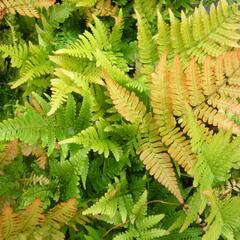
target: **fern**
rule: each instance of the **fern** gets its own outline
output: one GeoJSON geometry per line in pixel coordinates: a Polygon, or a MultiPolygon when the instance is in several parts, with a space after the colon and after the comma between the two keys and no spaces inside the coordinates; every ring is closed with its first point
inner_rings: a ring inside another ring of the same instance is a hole
{"type": "MultiPolygon", "coordinates": [[[[98,18],[94,18],[95,26],[90,25],[91,32],[87,31],[80,35],[78,40],[68,46],[64,49],[60,49],[55,52],[57,55],[50,58],[52,60],[61,66],[65,68],[71,67],[74,72],[68,72],[64,69],[60,69],[54,73],[59,77],[52,80],[52,88],[53,94],[52,99],[52,111],[48,114],[52,114],[62,103],[66,101],[66,97],[68,93],[75,92],[84,95],[83,91],[88,87],[88,83],[96,83],[102,85],[101,76],[102,66],[107,67],[113,74],[117,75],[121,78],[130,79],[123,73],[129,70],[125,60],[122,57],[122,55],[119,51],[119,43],[115,40],[120,38],[122,33],[120,24],[117,20],[111,35],[106,26],[98,18]],[[82,63],[87,64],[84,66],[79,63],[78,69],[82,69],[81,74],[76,74],[75,71],[80,72],[76,68],[72,68],[71,64],[66,63],[67,58],[69,60],[74,60],[74,67],[76,64],[76,59],[81,59],[82,63]],[[79,84],[83,90],[78,90],[79,84]]],[[[121,11],[119,14],[119,18],[121,18],[121,11]]]]}
{"type": "Polygon", "coordinates": [[[106,122],[100,120],[99,122],[96,122],[96,128],[92,127],[92,126],[84,130],[78,134],[78,135],[60,142],[60,144],[73,143],[82,144],[85,148],[89,148],[98,153],[101,154],[103,153],[106,159],[109,155],[110,151],[112,152],[116,160],[118,161],[120,157],[122,151],[119,145],[116,143],[110,140],[108,140],[107,135],[103,132],[106,127],[106,122]]]}
{"type": "Polygon", "coordinates": [[[47,8],[51,6],[55,3],[55,0],[42,0],[37,2],[30,0],[26,0],[28,1],[21,0],[17,2],[13,0],[2,0],[0,3],[0,11],[4,11],[6,13],[3,15],[8,14],[13,14],[15,15],[17,13],[24,16],[35,17],[37,17],[38,19],[39,15],[38,8],[43,8],[41,7],[47,8]]]}
{"type": "Polygon", "coordinates": [[[75,205],[76,203],[74,199],[71,199],[67,202],[61,203],[46,213],[43,213],[40,199],[37,199],[23,211],[19,214],[20,213],[14,213],[10,206],[6,206],[3,210],[1,214],[0,232],[1,236],[5,239],[15,239],[19,235],[25,238],[38,239],[39,236],[44,237],[48,239],[55,236],[55,237],[62,236],[57,239],[64,239],[63,234],[59,230],[62,225],[72,219],[74,215],[76,210],[75,205]],[[48,228],[51,232],[45,232],[48,228]]]}
{"type": "MultiPolygon", "coordinates": [[[[186,104],[191,104],[196,115],[201,121],[226,129],[232,127],[234,133],[238,134],[239,128],[234,122],[221,112],[221,108],[219,106],[219,112],[211,107],[212,102],[211,99],[218,101],[228,101],[228,99],[224,100],[224,95],[216,99],[215,94],[221,93],[221,88],[228,82],[238,69],[238,65],[234,64],[238,62],[238,51],[231,52],[219,57],[216,61],[215,70],[212,67],[210,72],[207,68],[211,66],[207,57],[203,65],[203,81],[201,89],[195,87],[194,92],[203,97],[198,98],[198,103],[192,101],[193,92],[193,87],[190,88],[190,84],[196,85],[196,79],[200,78],[196,66],[192,61],[188,66],[185,74],[182,69],[178,57],[174,57],[173,66],[173,70],[169,72],[166,59],[166,54],[162,56],[160,62],[156,67],[155,73],[152,75],[151,98],[151,104],[153,108],[153,114],[154,122],[151,120],[147,120],[145,107],[134,94],[129,92],[125,89],[113,82],[106,73],[105,76],[108,90],[118,112],[128,121],[142,123],[142,133],[144,137],[147,131],[157,130],[160,136],[155,135],[154,141],[149,137],[141,143],[142,147],[140,148],[143,153],[140,157],[145,163],[147,169],[151,169],[149,173],[153,175],[173,193],[180,199],[175,182],[174,186],[167,185],[169,180],[161,180],[162,175],[160,166],[157,167],[157,162],[152,150],[147,142],[155,143],[155,147],[159,145],[157,152],[159,153],[167,150],[170,156],[178,162],[186,171],[191,172],[197,157],[192,152],[190,142],[186,140],[185,133],[188,132],[189,126],[186,120],[188,109],[187,111],[186,104]],[[205,92],[205,88],[209,90],[208,81],[209,78],[215,82],[216,87],[221,80],[221,85],[210,90],[211,93],[205,92]],[[185,129],[183,131],[177,127],[177,121],[176,117],[181,117],[179,121],[185,129]],[[210,107],[200,100],[205,97],[210,107]],[[223,64],[232,69],[230,72],[227,67],[225,69],[221,68],[223,64]],[[222,73],[217,73],[216,69],[221,69],[222,73]],[[223,71],[228,76],[223,77],[223,71]],[[184,81],[187,77],[188,85],[184,81]],[[234,59],[229,57],[234,55],[234,59]],[[162,142],[167,148],[163,147],[162,142]],[[200,110],[204,105],[204,109],[200,110]],[[150,130],[143,130],[146,128],[150,130]]],[[[165,154],[163,159],[169,168],[164,168],[170,172],[169,157],[165,154]]],[[[232,166],[229,161],[229,165],[228,172],[232,166]]],[[[200,129],[207,131],[204,126],[200,129]]],[[[213,108],[218,104],[215,102],[213,108]]],[[[170,174],[174,177],[174,172],[170,174]]],[[[191,138],[191,132],[189,134],[191,138]]]]}
{"type": "Polygon", "coordinates": [[[182,201],[181,195],[177,187],[174,170],[173,171],[169,156],[162,152],[166,149],[162,144],[159,138],[155,127],[148,127],[150,126],[154,126],[152,118],[150,115],[146,115],[146,109],[143,103],[136,97],[134,93],[130,94],[127,90],[123,88],[116,83],[107,75],[105,77],[107,83],[107,87],[109,91],[117,110],[121,114],[129,121],[139,123],[143,123],[141,128],[142,140],[140,143],[140,147],[137,152],[140,154],[140,158],[146,166],[146,168],[150,170],[150,174],[154,176],[158,181],[168,188],[171,192],[175,194],[180,201],[182,201]]]}
{"type": "Polygon", "coordinates": [[[237,119],[240,113],[239,92],[240,61],[239,46],[239,5],[221,0],[208,8],[205,0],[194,10],[195,2],[188,0],[171,2],[167,1],[85,0],[43,1],[20,1],[2,0],[0,4],[1,31],[0,50],[0,76],[2,80],[2,115],[4,119],[0,124],[0,239],[111,239],[195,239],[216,240],[220,238],[235,239],[239,238],[239,136],[240,130],[237,119]],[[8,83],[17,93],[8,95],[8,83]],[[9,98],[18,96],[18,101],[9,98]],[[179,13],[180,7],[186,11],[179,13]],[[47,95],[51,89],[52,96],[47,95]]]}
{"type": "Polygon", "coordinates": [[[27,58],[29,53],[28,54],[28,49],[27,44],[23,42],[24,43],[17,45],[19,46],[2,45],[1,44],[0,49],[3,53],[2,57],[5,58],[6,58],[9,56],[11,57],[11,61],[12,67],[15,67],[20,68],[25,62],[27,58]]]}
{"type": "Polygon", "coordinates": [[[0,153],[0,168],[2,171],[4,167],[8,165],[17,157],[18,145],[18,141],[16,140],[9,142],[5,147],[3,152],[0,153]]]}
{"type": "Polygon", "coordinates": [[[138,201],[133,207],[131,219],[132,224],[129,229],[129,230],[124,233],[119,234],[113,238],[114,240],[129,239],[146,239],[144,240],[151,239],[156,239],[167,234],[167,231],[156,227],[153,227],[157,224],[163,219],[164,215],[162,214],[150,216],[146,217],[146,213],[147,207],[146,209],[147,199],[147,192],[145,191],[140,197],[138,201]]]}
{"type": "Polygon", "coordinates": [[[221,0],[216,8],[213,4],[210,9],[210,13],[208,14],[206,9],[201,5],[197,8],[195,8],[193,15],[187,18],[183,12],[181,16],[181,21],[175,18],[173,14],[170,11],[170,20],[171,24],[169,26],[164,23],[160,15],[158,21],[159,21],[158,38],[159,51],[167,50],[171,53],[179,54],[182,62],[186,64],[187,60],[194,56],[201,62],[203,61],[206,54],[215,57],[220,55],[224,52],[231,49],[233,47],[238,48],[239,46],[237,42],[239,38],[236,25],[238,10],[237,5],[229,6],[225,0],[221,0]],[[165,44],[167,38],[171,45],[162,45],[162,38],[165,44]],[[169,32],[165,30],[169,28],[169,32]]]}
{"type": "MultiPolygon", "coordinates": [[[[75,131],[76,131],[69,122],[69,125],[64,124],[69,111],[73,111],[71,118],[75,115],[75,121],[77,121],[77,118],[74,113],[74,107],[75,103],[73,99],[69,97],[69,105],[71,101],[71,105],[66,107],[67,111],[65,117],[63,114],[64,110],[57,112],[59,113],[52,117],[46,118],[47,113],[50,108],[49,104],[43,99],[37,95],[34,94],[40,106],[44,112],[39,112],[31,106],[26,107],[23,113],[13,119],[4,120],[0,125],[1,140],[7,141],[15,139],[19,139],[23,142],[32,145],[38,144],[40,139],[42,147],[48,146],[48,155],[52,154],[56,146],[55,147],[57,139],[60,141],[66,138],[74,135],[75,131]],[[62,128],[63,124],[66,128],[62,128]]],[[[62,152],[65,156],[68,148],[63,147],[62,152]]],[[[35,152],[35,155],[41,157],[40,152],[35,152]]]]}

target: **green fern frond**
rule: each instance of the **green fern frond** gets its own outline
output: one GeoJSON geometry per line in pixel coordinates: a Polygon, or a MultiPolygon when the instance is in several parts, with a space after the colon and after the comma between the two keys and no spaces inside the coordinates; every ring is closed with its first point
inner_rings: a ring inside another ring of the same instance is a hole
{"type": "Polygon", "coordinates": [[[86,31],[82,34],[84,35],[79,35],[79,38],[76,43],[70,44],[67,48],[63,49],[60,49],[55,52],[57,54],[68,54],[66,55],[82,58],[88,58],[91,62],[95,56],[96,49],[104,50],[102,49],[108,50],[110,46],[109,45],[108,37],[109,35],[107,29],[103,23],[97,18],[95,18],[95,27],[91,25],[90,26],[91,31],[92,29],[92,33],[88,32],[90,31],[86,31]]]}
{"type": "Polygon", "coordinates": [[[104,130],[107,126],[106,122],[103,120],[101,120],[95,123],[96,127],[89,127],[86,129],[82,131],[77,135],[69,139],[64,140],[60,142],[60,144],[73,143],[82,144],[85,148],[90,149],[101,154],[103,153],[106,159],[109,155],[111,151],[117,161],[119,160],[122,151],[120,146],[115,142],[111,140],[108,139],[106,134],[104,130]]]}
{"type": "Polygon", "coordinates": [[[123,31],[124,24],[123,13],[121,9],[118,14],[119,15],[115,17],[115,25],[113,27],[112,32],[111,32],[109,37],[109,41],[112,46],[113,51],[115,52],[120,50],[121,48],[121,42],[123,31]]]}
{"type": "Polygon", "coordinates": [[[89,93],[86,91],[83,97],[83,99],[80,111],[79,110],[79,115],[76,121],[77,121],[77,126],[78,131],[81,131],[89,127],[92,114],[92,112],[93,104],[89,93]]]}
{"type": "Polygon", "coordinates": [[[4,52],[3,53],[2,57],[7,59],[8,55],[11,59],[11,63],[12,67],[16,67],[19,68],[24,64],[28,57],[29,52],[27,44],[24,42],[16,46],[4,45],[0,45],[0,51],[4,52]]]}
{"type": "Polygon", "coordinates": [[[238,147],[240,143],[238,142],[240,141],[239,137],[235,138],[234,140],[230,140],[231,136],[230,132],[226,133],[220,132],[218,134],[213,136],[210,143],[205,146],[204,147],[202,151],[202,155],[206,160],[211,170],[215,177],[215,181],[217,182],[221,182],[227,180],[229,177],[229,172],[232,167],[233,167],[234,163],[234,162],[238,161],[240,152],[238,147]],[[217,163],[216,159],[218,159],[217,163]]]}
{"type": "Polygon", "coordinates": [[[88,84],[86,81],[83,82],[81,87],[84,88],[82,89],[80,88],[79,87],[75,81],[78,80],[77,75],[72,72],[59,68],[60,69],[56,69],[54,74],[58,77],[51,80],[52,99],[51,97],[51,109],[48,113],[48,117],[49,116],[55,113],[58,108],[67,100],[68,94],[74,92],[78,93],[82,95],[83,90],[84,89],[87,88],[88,84]]]}
{"type": "Polygon", "coordinates": [[[161,221],[164,217],[163,213],[158,215],[151,215],[136,223],[136,227],[143,230],[148,229],[153,227],[161,221]]]}
{"type": "Polygon", "coordinates": [[[196,8],[192,16],[186,17],[182,12],[181,21],[178,21],[170,11],[170,16],[171,24],[169,25],[163,22],[163,21],[159,13],[158,16],[158,39],[159,53],[161,53],[165,50],[171,54],[176,53],[180,55],[180,58],[184,65],[185,65],[187,61],[193,57],[196,57],[198,61],[203,62],[204,56],[209,55],[215,57],[220,55],[226,51],[231,49],[232,47],[239,48],[238,42],[240,38],[236,25],[238,20],[239,11],[237,5],[229,6],[225,0],[220,0],[217,6],[212,5],[209,14],[203,6],[196,8]],[[170,42],[170,45],[166,42],[170,42]]]}
{"type": "Polygon", "coordinates": [[[29,48],[32,54],[28,57],[20,71],[20,77],[17,81],[13,82],[11,88],[16,88],[25,83],[29,81],[31,81],[35,78],[40,77],[53,71],[53,67],[50,61],[48,61],[48,54],[45,50],[31,44],[29,48]]]}
{"type": "Polygon", "coordinates": [[[76,2],[76,6],[79,7],[89,7],[89,8],[94,6],[96,4],[97,0],[89,0],[91,1],[87,0],[82,0],[78,1],[74,0],[70,0],[73,2],[76,2]]]}
{"type": "Polygon", "coordinates": [[[145,22],[137,11],[136,10],[137,21],[138,33],[137,37],[138,39],[139,59],[139,60],[141,64],[140,69],[139,69],[141,73],[146,75],[148,78],[154,69],[154,63],[155,63],[157,59],[156,50],[157,49],[148,25],[146,21],[145,22]]]}
{"type": "Polygon", "coordinates": [[[154,18],[156,17],[156,13],[157,1],[155,0],[150,1],[152,2],[147,2],[143,0],[136,0],[134,3],[134,7],[144,19],[150,23],[154,21],[154,18]]]}
{"type": "Polygon", "coordinates": [[[233,235],[234,235],[234,230],[239,229],[240,226],[239,223],[240,202],[240,198],[238,197],[234,197],[226,204],[224,204],[221,210],[221,213],[223,218],[224,226],[223,224],[222,234],[226,237],[233,235]]]}
{"type": "Polygon", "coordinates": [[[94,215],[99,214],[106,215],[112,218],[113,218],[117,211],[118,207],[118,194],[121,190],[121,184],[117,178],[116,180],[116,184],[112,185],[109,184],[108,189],[108,190],[105,194],[105,195],[100,198],[99,201],[87,209],[83,211],[84,216],[85,215],[92,214],[94,215]]]}
{"type": "Polygon", "coordinates": [[[165,230],[160,228],[154,227],[157,224],[163,219],[164,215],[162,214],[150,216],[146,216],[147,214],[147,191],[144,191],[137,202],[137,203],[134,204],[132,208],[132,212],[130,216],[130,222],[131,224],[126,232],[119,234],[113,238],[114,240],[127,239],[143,239],[145,240],[156,239],[169,233],[165,230]]]}
{"type": "MultiPolygon", "coordinates": [[[[202,197],[199,191],[197,192],[195,192],[190,201],[188,207],[189,209],[187,211],[185,220],[180,230],[180,232],[182,232],[186,230],[190,225],[192,223],[196,220],[199,212],[202,205],[206,205],[206,200],[203,198],[202,197]]],[[[204,207],[203,208],[204,210],[204,207]]]]}

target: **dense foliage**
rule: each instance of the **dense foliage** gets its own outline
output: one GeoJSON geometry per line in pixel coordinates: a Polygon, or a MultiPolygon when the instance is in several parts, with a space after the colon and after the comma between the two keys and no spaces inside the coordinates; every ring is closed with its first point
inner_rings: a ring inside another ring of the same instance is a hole
{"type": "Polygon", "coordinates": [[[97,240],[198,239],[208,240],[227,239],[240,239],[240,102],[240,8],[235,1],[199,1],[185,0],[181,1],[161,0],[65,0],[61,1],[47,0],[0,0],[0,43],[1,111],[0,134],[0,240],[75,239],[97,240]]]}

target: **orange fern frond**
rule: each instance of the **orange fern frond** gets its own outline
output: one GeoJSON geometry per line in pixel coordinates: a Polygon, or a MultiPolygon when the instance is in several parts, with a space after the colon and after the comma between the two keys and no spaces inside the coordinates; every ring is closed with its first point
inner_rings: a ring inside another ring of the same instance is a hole
{"type": "Polygon", "coordinates": [[[0,237],[2,234],[4,240],[5,239],[11,239],[12,237],[17,235],[21,228],[21,219],[19,215],[13,212],[12,208],[8,205],[6,206],[5,206],[0,216],[0,237]]]}
{"type": "Polygon", "coordinates": [[[130,93],[129,91],[112,80],[106,72],[104,75],[108,91],[115,107],[120,114],[128,121],[140,124],[140,132],[141,138],[137,152],[150,174],[151,175],[177,197],[177,198],[182,204],[183,200],[179,189],[176,180],[175,174],[171,160],[169,156],[166,152],[167,148],[163,144],[159,135],[158,130],[158,126],[155,121],[150,114],[146,114],[146,107],[138,98],[133,92],[130,93]]]}
{"type": "Polygon", "coordinates": [[[169,83],[170,93],[170,97],[172,101],[173,107],[173,114],[176,116],[180,116],[184,114],[185,110],[185,103],[189,103],[188,95],[185,78],[180,61],[179,57],[176,55],[173,61],[172,67],[171,67],[169,83]]]}
{"type": "Polygon", "coordinates": [[[8,14],[12,14],[14,15],[17,13],[23,16],[34,17],[39,18],[39,15],[38,8],[48,8],[54,4],[55,2],[55,0],[41,0],[37,1],[27,0],[17,0],[19,1],[11,0],[1,0],[0,3],[0,11],[1,15],[0,19],[4,17],[4,15],[8,14]]]}
{"type": "Polygon", "coordinates": [[[0,153],[0,167],[2,170],[5,166],[10,164],[17,156],[18,144],[18,140],[14,140],[14,141],[9,142],[5,147],[3,151],[3,152],[0,153]]]}
{"type": "Polygon", "coordinates": [[[0,215],[0,239],[16,239],[19,234],[25,239],[33,239],[37,236],[42,239],[64,239],[64,234],[60,230],[61,226],[68,223],[74,216],[76,212],[76,199],[71,199],[66,202],[58,204],[54,208],[49,210],[44,214],[42,204],[40,199],[36,199],[34,202],[18,213],[13,212],[13,209],[9,205],[5,206],[0,215]]]}
{"type": "Polygon", "coordinates": [[[136,95],[132,92],[131,93],[121,86],[112,80],[110,76],[105,72],[104,71],[104,76],[109,93],[115,107],[118,111],[126,120],[131,122],[134,123],[141,121],[144,117],[146,113],[146,108],[144,104],[140,101],[136,95]]]}
{"type": "Polygon", "coordinates": [[[171,160],[169,156],[166,152],[167,148],[164,146],[158,133],[158,127],[154,124],[154,120],[149,113],[144,120],[144,124],[140,127],[141,137],[142,137],[139,144],[140,145],[137,151],[146,168],[149,172],[155,179],[169,190],[172,194],[176,196],[180,203],[183,203],[184,201],[179,189],[171,160]]]}
{"type": "MultiPolygon", "coordinates": [[[[190,142],[186,140],[184,135],[179,128],[176,128],[176,120],[173,114],[174,113],[172,100],[171,96],[171,92],[170,84],[172,88],[173,83],[170,82],[171,74],[168,70],[167,61],[167,56],[168,55],[164,54],[161,59],[159,63],[156,67],[155,71],[152,75],[151,94],[151,105],[153,109],[154,117],[159,128],[158,127],[159,132],[162,137],[162,141],[165,145],[169,147],[168,152],[172,158],[188,172],[191,170],[195,162],[195,156],[191,153],[191,149],[190,142]]],[[[178,97],[178,92],[181,93],[178,88],[178,86],[183,87],[183,74],[180,68],[176,73],[176,75],[179,74],[175,86],[174,95],[178,97]]],[[[176,60],[173,65],[173,67],[180,63],[176,60]]],[[[178,103],[178,109],[182,111],[183,103],[180,109],[178,103]]],[[[181,99],[179,98],[178,102],[180,103],[181,99]]],[[[186,101],[183,98],[182,101],[186,101]]]]}
{"type": "MultiPolygon", "coordinates": [[[[240,111],[240,105],[237,100],[240,96],[240,83],[237,79],[240,75],[240,51],[237,50],[225,53],[214,59],[210,57],[202,58],[203,65],[199,66],[194,58],[188,63],[184,72],[179,56],[175,56],[170,67],[167,63],[167,54],[164,52],[152,75],[150,87],[150,96],[152,113],[147,113],[146,107],[139,99],[134,92],[131,92],[116,82],[105,72],[103,74],[110,97],[117,110],[126,120],[139,125],[139,130],[141,138],[137,152],[152,176],[171,191],[178,199],[181,203],[183,201],[179,190],[177,184],[170,157],[178,163],[186,172],[191,173],[196,161],[196,157],[193,151],[190,142],[192,137],[188,119],[188,106],[192,107],[192,112],[199,126],[203,139],[208,141],[210,136],[220,129],[226,130],[231,129],[233,134],[240,135],[240,127],[231,119],[232,115],[239,115],[240,111]]],[[[176,19],[172,19],[172,29],[179,24],[176,19]]],[[[172,39],[173,44],[181,44],[176,42],[172,39]]],[[[197,18],[193,21],[198,22],[197,18]]]]}
{"type": "Polygon", "coordinates": [[[59,225],[64,224],[70,220],[75,214],[77,210],[76,206],[77,202],[76,199],[69,199],[67,202],[61,203],[56,206],[47,213],[45,220],[45,224],[50,224],[54,226],[55,226],[57,222],[59,225]]]}
{"type": "Polygon", "coordinates": [[[89,25],[93,21],[94,17],[116,17],[118,12],[119,12],[119,9],[117,5],[113,5],[111,0],[98,0],[94,7],[90,8],[85,10],[86,20],[87,18],[87,24],[89,25]]]}
{"type": "Polygon", "coordinates": [[[196,106],[204,101],[204,96],[202,92],[201,91],[201,79],[197,63],[195,58],[193,58],[189,63],[187,67],[185,72],[186,74],[186,85],[189,97],[189,104],[194,107],[195,106],[196,106]]]}
{"type": "Polygon", "coordinates": [[[35,227],[43,222],[44,216],[42,213],[43,211],[42,204],[40,199],[36,199],[34,202],[25,208],[21,215],[22,221],[21,231],[27,231],[34,230],[35,227]]]}
{"type": "Polygon", "coordinates": [[[34,145],[29,145],[24,143],[20,143],[20,145],[21,151],[24,156],[28,156],[31,155],[35,156],[38,164],[41,169],[45,169],[47,162],[47,154],[44,149],[40,146],[34,145]]]}
{"type": "Polygon", "coordinates": [[[203,63],[202,68],[202,86],[203,92],[205,96],[208,96],[215,92],[216,88],[216,84],[215,83],[216,81],[214,77],[214,73],[213,64],[212,60],[210,56],[206,57],[203,63]]]}

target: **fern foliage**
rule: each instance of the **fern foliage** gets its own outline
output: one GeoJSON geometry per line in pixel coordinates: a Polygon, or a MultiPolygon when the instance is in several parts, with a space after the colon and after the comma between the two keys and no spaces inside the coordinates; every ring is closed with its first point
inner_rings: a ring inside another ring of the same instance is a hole
{"type": "MultiPolygon", "coordinates": [[[[191,145],[185,134],[189,132],[189,127],[187,119],[187,111],[186,104],[191,106],[196,117],[201,121],[201,128],[208,132],[207,125],[211,125],[216,126],[221,129],[227,129],[232,128],[232,133],[239,134],[239,127],[229,117],[231,107],[223,106],[225,101],[234,105],[235,110],[239,105],[235,96],[231,96],[223,92],[227,85],[231,86],[231,80],[238,70],[239,56],[239,51],[233,51],[220,56],[215,60],[207,57],[204,62],[201,70],[197,67],[196,63],[193,59],[188,65],[185,74],[183,71],[178,56],[175,57],[170,71],[167,62],[167,55],[163,55],[152,76],[151,95],[151,101],[153,117],[145,117],[146,113],[145,107],[134,94],[129,92],[116,84],[106,75],[106,81],[108,89],[118,112],[128,121],[142,123],[142,136],[144,144],[142,144],[140,152],[146,150],[139,156],[145,163],[151,174],[153,175],[172,192],[176,188],[176,179],[174,187],[170,187],[165,179],[164,175],[158,166],[155,157],[155,153],[167,152],[162,155],[158,161],[166,164],[165,170],[172,168],[168,154],[182,166],[186,172],[190,172],[193,168],[196,158],[191,149],[191,145]],[[146,131],[146,124],[147,130],[151,132],[149,137],[145,138],[146,131]],[[178,121],[183,129],[176,126],[178,121]],[[153,148],[149,147],[154,144],[153,148]],[[146,120],[152,118],[154,120],[146,120]],[[230,72],[228,68],[231,68],[230,72]]],[[[175,194],[180,200],[179,195],[175,190],[175,194]]],[[[174,172],[169,173],[170,176],[174,176],[174,172]]],[[[188,136],[192,137],[190,131],[188,136]]]]}
{"type": "Polygon", "coordinates": [[[201,239],[205,240],[238,239],[240,235],[239,216],[239,171],[240,165],[239,140],[240,89],[239,75],[240,58],[239,45],[239,5],[230,0],[200,1],[185,0],[181,1],[109,0],[64,0],[60,1],[2,0],[0,4],[0,69],[1,87],[0,110],[3,119],[0,123],[0,239],[84,239],[88,240],[151,239],[201,239]]]}
{"type": "Polygon", "coordinates": [[[37,2],[30,0],[25,1],[25,0],[16,1],[10,0],[2,0],[0,3],[0,11],[5,13],[1,17],[1,18],[6,14],[13,14],[15,15],[17,13],[23,16],[36,17],[38,18],[39,16],[38,8],[42,8],[43,7],[47,8],[54,4],[55,2],[55,0],[42,0],[37,2]]]}
{"type": "Polygon", "coordinates": [[[205,54],[216,57],[233,47],[235,48],[239,48],[238,42],[239,38],[238,28],[236,24],[238,20],[238,9],[237,5],[228,5],[227,1],[221,0],[216,6],[212,3],[209,14],[202,4],[197,8],[195,8],[194,13],[188,18],[182,11],[181,20],[178,20],[171,11],[169,12],[170,18],[170,25],[166,24],[159,13],[158,24],[159,29],[158,36],[158,49],[160,53],[166,50],[170,52],[170,53],[179,54],[182,61],[185,65],[188,58],[196,57],[198,61],[203,62],[205,54]],[[167,40],[170,44],[166,45],[167,40]]]}
{"type": "Polygon", "coordinates": [[[1,221],[0,228],[2,239],[16,239],[17,234],[19,236],[18,239],[23,238],[39,239],[40,236],[46,239],[50,239],[54,237],[58,239],[64,239],[64,235],[61,233],[60,228],[62,224],[67,222],[72,219],[76,211],[76,203],[74,199],[71,199],[67,202],[61,203],[48,211],[47,213],[43,213],[42,205],[40,200],[36,199],[34,202],[19,213],[15,213],[11,207],[7,206],[2,210],[1,215],[1,221]]]}

